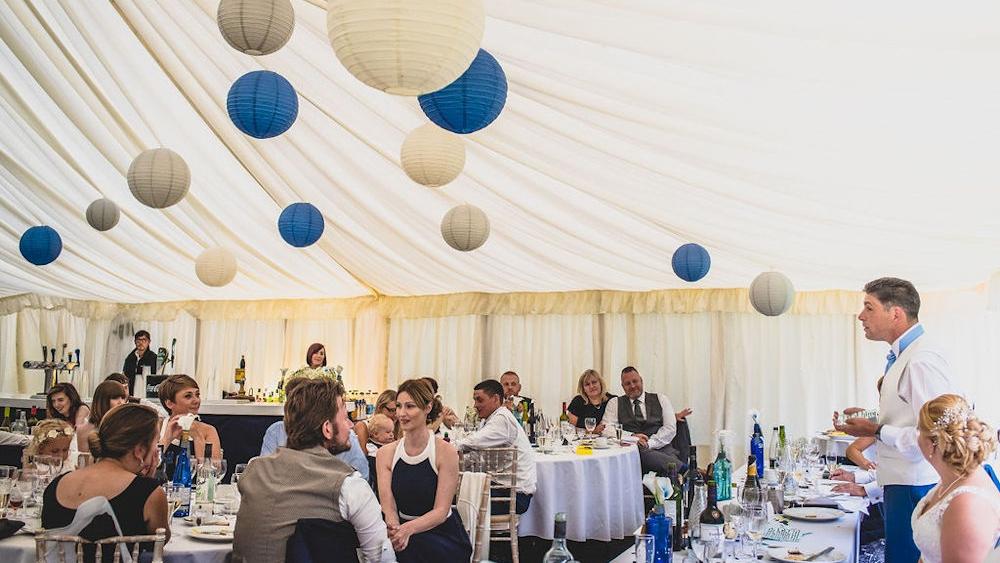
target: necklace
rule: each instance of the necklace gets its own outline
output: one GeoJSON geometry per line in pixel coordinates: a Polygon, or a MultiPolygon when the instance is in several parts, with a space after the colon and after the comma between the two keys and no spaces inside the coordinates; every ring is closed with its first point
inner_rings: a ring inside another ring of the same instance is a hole
{"type": "Polygon", "coordinates": [[[954,485],[965,478],[965,476],[961,476],[952,481],[944,490],[937,494],[937,498],[935,501],[935,505],[939,501],[944,498],[947,493],[951,490],[954,485]]]}

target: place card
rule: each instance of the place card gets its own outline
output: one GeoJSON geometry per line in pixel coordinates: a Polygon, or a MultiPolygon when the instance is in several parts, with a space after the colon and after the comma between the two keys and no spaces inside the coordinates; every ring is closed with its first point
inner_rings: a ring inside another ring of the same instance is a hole
{"type": "Polygon", "coordinates": [[[768,540],[782,542],[790,542],[795,543],[800,541],[802,534],[801,530],[790,526],[778,524],[771,524],[766,530],[763,536],[763,540],[768,540]]]}

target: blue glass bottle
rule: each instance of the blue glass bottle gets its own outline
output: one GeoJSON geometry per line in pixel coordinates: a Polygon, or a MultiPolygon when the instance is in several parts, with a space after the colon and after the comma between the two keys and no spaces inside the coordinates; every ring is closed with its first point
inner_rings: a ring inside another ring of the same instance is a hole
{"type": "Polygon", "coordinates": [[[761,428],[757,419],[756,415],[754,415],[754,430],[750,442],[750,446],[751,454],[755,455],[758,475],[763,475],[764,471],[764,440],[761,428]]]}
{"type": "Polygon", "coordinates": [[[178,490],[174,492],[181,500],[181,504],[174,513],[174,516],[181,517],[187,517],[190,513],[190,501],[192,480],[192,476],[189,451],[189,436],[188,431],[183,431],[181,441],[180,450],[176,457],[176,462],[172,482],[173,486],[178,490]]]}
{"type": "Polygon", "coordinates": [[[646,520],[646,529],[648,534],[654,537],[655,550],[654,563],[672,563],[671,530],[673,523],[671,519],[665,516],[665,510],[663,505],[655,505],[646,520]]]}

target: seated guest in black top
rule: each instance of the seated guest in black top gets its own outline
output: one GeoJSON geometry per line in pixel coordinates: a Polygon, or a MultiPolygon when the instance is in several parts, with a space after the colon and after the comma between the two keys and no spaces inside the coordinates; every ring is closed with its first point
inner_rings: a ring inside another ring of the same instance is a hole
{"type": "Polygon", "coordinates": [[[585,428],[585,418],[595,418],[597,425],[594,433],[603,433],[605,426],[602,421],[609,400],[615,396],[608,393],[602,377],[596,370],[588,369],[583,372],[578,381],[578,395],[573,398],[569,405],[567,414],[570,422],[579,428],[585,428]]]}
{"type": "MultiPolygon", "coordinates": [[[[165,493],[153,477],[158,464],[156,444],[159,433],[159,419],[155,410],[144,405],[126,404],[112,408],[102,419],[97,431],[90,434],[90,451],[97,461],[87,467],[56,477],[44,491],[41,525],[48,530],[65,527],[71,523],[79,506],[91,498],[102,496],[108,499],[124,535],[153,534],[157,528],[164,528],[170,534],[165,493]]],[[[118,535],[110,516],[101,514],[78,535],[91,540],[101,539],[118,535]]],[[[105,560],[111,560],[113,550],[110,545],[103,553],[105,560]]],[[[87,561],[93,561],[94,551],[92,547],[84,553],[87,561]]]]}
{"type": "MultiPolygon", "coordinates": [[[[134,337],[135,347],[131,353],[125,358],[122,372],[128,379],[129,394],[134,396],[135,392],[134,385],[136,373],[141,373],[143,366],[149,366],[151,374],[155,374],[157,370],[157,357],[156,353],[149,349],[150,341],[150,334],[145,330],[139,330],[134,337]]],[[[145,396],[145,390],[141,390],[140,396],[145,396]]]]}
{"type": "Polygon", "coordinates": [[[499,380],[504,391],[504,406],[513,411],[521,402],[525,402],[529,407],[533,399],[521,395],[521,385],[518,374],[512,371],[506,371],[501,376],[499,380]]]}
{"type": "Polygon", "coordinates": [[[65,382],[53,385],[46,393],[46,417],[63,420],[69,423],[74,429],[85,424],[90,415],[90,409],[81,399],[78,391],[72,383],[65,382]]]}

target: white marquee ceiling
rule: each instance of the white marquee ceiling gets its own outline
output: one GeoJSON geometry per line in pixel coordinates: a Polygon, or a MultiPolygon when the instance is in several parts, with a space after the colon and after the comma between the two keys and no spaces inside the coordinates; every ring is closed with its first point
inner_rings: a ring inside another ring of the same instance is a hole
{"type": "Polygon", "coordinates": [[[761,270],[780,269],[801,289],[855,289],[870,278],[889,273],[912,279],[923,289],[961,288],[984,282],[1000,261],[1000,5],[984,2],[946,10],[900,2],[849,4],[571,0],[488,0],[484,47],[503,64],[509,83],[508,106],[493,125],[467,137],[467,165],[458,179],[439,191],[417,186],[399,168],[399,149],[406,134],[426,121],[415,100],[383,94],[358,82],[340,65],[327,41],[323,1],[293,0],[297,22],[291,41],[274,55],[252,58],[230,48],[218,34],[215,0],[27,1],[0,4],[0,296],[28,292],[119,301],[312,297],[597,289],[644,290],[688,286],[670,271],[670,254],[683,242],[703,243],[713,255],[712,271],[694,287],[745,287],[761,270]],[[299,93],[299,119],[285,135],[259,142],[240,133],[226,116],[226,93],[236,77],[261,67],[284,75],[299,93]],[[124,175],[136,153],[158,146],[169,147],[185,158],[194,178],[187,198],[163,212],[145,207],[131,197],[124,175]],[[473,253],[454,252],[440,237],[439,220],[450,207],[468,202],[486,211],[493,225],[490,241],[473,253]],[[309,249],[292,249],[279,237],[275,220],[283,207],[298,200],[312,202],[327,217],[326,233],[309,249]],[[232,249],[240,262],[237,279],[225,288],[207,288],[195,277],[194,260],[203,249],[219,245],[232,249]],[[33,267],[17,251],[22,231],[38,223],[56,227],[65,250],[51,266],[33,267]],[[113,198],[123,210],[119,225],[105,234],[88,227],[83,210],[97,197],[113,198]]]}

